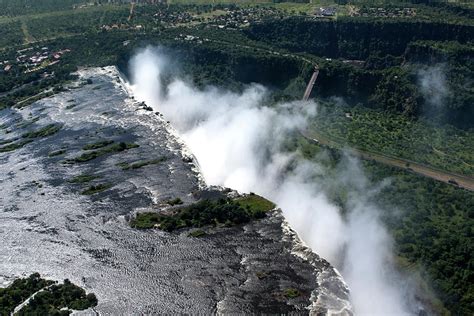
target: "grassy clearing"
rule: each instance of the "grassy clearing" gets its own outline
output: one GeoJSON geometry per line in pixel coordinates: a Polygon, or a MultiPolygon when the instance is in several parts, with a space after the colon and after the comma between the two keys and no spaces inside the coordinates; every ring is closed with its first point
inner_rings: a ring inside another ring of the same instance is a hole
{"type": "Polygon", "coordinates": [[[274,203],[260,196],[259,196],[252,193],[244,197],[235,200],[240,206],[253,212],[266,212],[271,210],[275,208],[276,206],[274,203]]]}

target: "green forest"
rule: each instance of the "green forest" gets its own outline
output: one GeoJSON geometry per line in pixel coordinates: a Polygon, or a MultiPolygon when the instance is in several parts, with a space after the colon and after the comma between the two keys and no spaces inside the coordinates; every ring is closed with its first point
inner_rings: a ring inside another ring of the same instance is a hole
{"type": "MultiPolygon", "coordinates": [[[[425,300],[441,315],[470,315],[472,311],[472,296],[474,292],[472,267],[473,259],[472,228],[474,224],[474,194],[469,191],[417,175],[407,170],[387,166],[368,160],[361,160],[361,167],[369,178],[371,184],[371,188],[363,188],[373,192],[370,200],[380,211],[380,216],[395,240],[395,247],[399,267],[411,273],[420,273],[417,277],[417,286],[423,289],[434,288],[434,294],[425,293],[425,300]]],[[[323,169],[322,180],[327,184],[325,191],[332,201],[343,209],[348,209],[348,197],[352,194],[362,194],[350,182],[335,182],[334,178],[340,167],[345,161],[347,152],[311,142],[299,135],[294,135],[286,145],[286,149],[291,152],[297,149],[306,159],[315,160],[323,169]]]]}
{"type": "Polygon", "coordinates": [[[261,197],[252,194],[248,196],[235,199],[227,199],[223,198],[216,200],[211,200],[207,199],[199,201],[193,204],[176,209],[171,214],[165,215],[155,212],[138,213],[130,223],[131,227],[142,229],[158,228],[170,232],[179,229],[192,227],[197,228],[208,226],[231,226],[240,225],[248,222],[253,219],[260,219],[266,216],[265,212],[269,211],[275,207],[273,203],[261,197]]]}

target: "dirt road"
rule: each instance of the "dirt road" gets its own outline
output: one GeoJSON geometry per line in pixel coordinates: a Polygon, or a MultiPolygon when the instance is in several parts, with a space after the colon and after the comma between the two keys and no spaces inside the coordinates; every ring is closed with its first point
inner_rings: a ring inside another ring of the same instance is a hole
{"type": "MultiPolygon", "coordinates": [[[[388,156],[383,154],[366,151],[355,148],[351,148],[353,154],[363,159],[376,161],[383,164],[403,169],[409,171],[440,181],[472,191],[474,191],[474,178],[441,170],[412,161],[395,157],[388,156]]],[[[337,148],[339,149],[344,147],[344,145],[336,142],[328,138],[313,131],[305,131],[301,133],[306,139],[314,143],[321,144],[333,148],[337,148]]]]}

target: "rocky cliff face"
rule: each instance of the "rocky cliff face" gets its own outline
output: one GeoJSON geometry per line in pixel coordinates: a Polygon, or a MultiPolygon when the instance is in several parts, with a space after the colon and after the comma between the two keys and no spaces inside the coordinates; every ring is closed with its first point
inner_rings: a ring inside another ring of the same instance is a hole
{"type": "Polygon", "coordinates": [[[277,209],[265,218],[242,226],[226,228],[209,228],[206,236],[200,238],[188,237],[189,230],[168,233],[158,230],[137,230],[130,227],[127,220],[138,211],[161,211],[167,208],[167,201],[179,197],[185,204],[195,202],[197,193],[207,190],[193,159],[166,120],[138,104],[122,89],[117,70],[110,68],[84,70],[80,72],[81,79],[66,91],[21,109],[8,109],[0,112],[0,182],[2,189],[0,195],[0,281],[6,284],[16,277],[39,271],[44,277],[60,280],[66,278],[96,294],[99,300],[96,310],[102,314],[196,313],[284,313],[351,314],[347,288],[338,273],[325,261],[307,249],[288,226],[277,209]],[[127,164],[151,162],[140,167],[126,169],[127,164]]]}

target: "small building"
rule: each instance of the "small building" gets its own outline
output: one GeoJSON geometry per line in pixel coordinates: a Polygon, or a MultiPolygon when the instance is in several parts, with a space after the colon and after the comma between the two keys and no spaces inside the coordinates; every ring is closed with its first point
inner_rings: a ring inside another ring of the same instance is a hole
{"type": "Polygon", "coordinates": [[[320,7],[319,10],[319,15],[324,16],[335,16],[337,11],[335,7],[320,7]]]}

